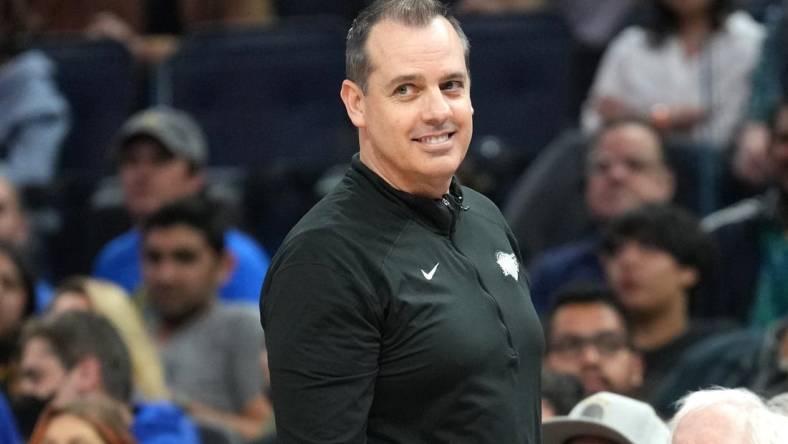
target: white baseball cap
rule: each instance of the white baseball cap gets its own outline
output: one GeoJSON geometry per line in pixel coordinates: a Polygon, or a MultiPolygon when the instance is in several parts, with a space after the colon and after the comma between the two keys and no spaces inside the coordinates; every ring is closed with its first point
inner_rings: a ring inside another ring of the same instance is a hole
{"type": "Polygon", "coordinates": [[[668,428],[650,405],[634,399],[608,392],[599,392],[579,402],[571,411],[568,416],[553,417],[542,424],[543,436],[543,444],[563,444],[569,439],[583,436],[605,438],[621,444],[668,444],[670,440],[670,433],[668,428]]]}

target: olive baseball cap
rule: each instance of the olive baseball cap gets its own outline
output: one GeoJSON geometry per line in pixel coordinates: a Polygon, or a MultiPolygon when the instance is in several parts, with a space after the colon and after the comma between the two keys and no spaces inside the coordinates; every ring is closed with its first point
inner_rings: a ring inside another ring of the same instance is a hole
{"type": "Polygon", "coordinates": [[[113,154],[116,159],[127,142],[134,137],[143,136],[148,136],[156,140],[166,149],[177,157],[183,158],[197,165],[203,165],[207,161],[208,149],[205,135],[197,122],[188,113],[164,106],[157,106],[139,112],[133,115],[124,123],[119,132],[113,154]]]}
{"type": "Polygon", "coordinates": [[[579,402],[571,411],[568,416],[561,416],[548,419],[542,424],[543,444],[562,444],[571,438],[584,437],[592,437],[605,438],[619,444],[668,444],[670,440],[670,433],[668,428],[650,405],[634,399],[608,392],[599,392],[579,402]]]}

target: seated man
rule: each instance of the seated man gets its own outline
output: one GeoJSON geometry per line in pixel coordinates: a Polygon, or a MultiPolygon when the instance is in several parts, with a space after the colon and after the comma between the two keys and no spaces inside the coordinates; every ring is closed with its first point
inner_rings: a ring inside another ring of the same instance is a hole
{"type": "Polygon", "coordinates": [[[571,374],[582,382],[587,394],[591,394],[601,391],[610,391],[626,395],[636,395],[643,382],[643,364],[640,356],[632,346],[630,326],[623,310],[608,290],[591,288],[571,288],[563,291],[556,296],[554,305],[546,322],[546,335],[547,353],[545,359],[545,366],[554,372],[571,374]]]}
{"type": "MultiPolygon", "coordinates": [[[[137,223],[164,205],[178,199],[204,193],[205,183],[205,163],[208,157],[208,147],[201,129],[195,121],[185,113],[164,107],[158,107],[143,111],[131,117],[120,130],[119,140],[114,152],[124,196],[125,207],[137,223]]],[[[219,293],[222,300],[245,302],[257,304],[263,279],[269,264],[269,257],[256,241],[236,229],[227,229],[224,234],[226,243],[235,265],[219,293]]],[[[141,281],[140,260],[139,255],[141,240],[139,229],[133,229],[111,241],[99,252],[93,270],[94,276],[115,282],[130,292],[135,292],[141,281]]]]}
{"type": "MultiPolygon", "coordinates": [[[[27,325],[23,333],[20,369],[19,394],[29,400],[25,405],[38,405],[41,409],[49,402],[64,403],[93,395],[107,396],[127,406],[134,417],[131,430],[140,444],[180,443],[187,444],[200,443],[195,425],[175,406],[167,402],[145,403],[132,403],[131,397],[132,393],[131,364],[127,349],[119,335],[105,318],[91,313],[73,311],[33,321],[27,325]]],[[[19,419],[27,428],[21,431],[29,436],[32,431],[32,418],[19,419]]]]}
{"type": "Polygon", "coordinates": [[[225,247],[221,215],[204,199],[190,198],[164,206],[146,219],[141,228],[143,285],[148,310],[146,314],[149,327],[162,355],[167,382],[177,401],[192,415],[199,420],[221,424],[249,439],[258,437],[271,415],[271,408],[263,393],[263,373],[260,363],[263,336],[257,312],[249,307],[224,305],[217,297],[218,290],[232,269],[232,259],[225,247]]]}
{"type": "Polygon", "coordinates": [[[719,244],[722,262],[721,272],[714,306],[710,307],[708,315],[723,316],[757,327],[764,327],[788,313],[788,275],[785,271],[788,266],[788,159],[788,102],[783,102],[776,112],[771,124],[771,143],[767,154],[774,171],[773,185],[759,198],[747,199],[710,215],[703,222],[705,228],[710,231],[719,244]]]}
{"type": "Polygon", "coordinates": [[[648,205],[626,213],[610,222],[603,236],[602,251],[606,277],[616,297],[632,320],[632,334],[634,346],[642,353],[645,365],[644,384],[641,394],[645,399],[650,399],[650,392],[659,385],[681,356],[693,345],[710,336],[732,329],[735,325],[731,322],[712,320],[690,321],[690,305],[707,303],[699,298],[706,295],[700,292],[702,284],[709,281],[712,264],[712,248],[710,239],[703,232],[693,216],[675,207],[660,205],[648,205]]]}
{"type": "Polygon", "coordinates": [[[567,416],[551,418],[543,423],[543,444],[667,444],[670,433],[668,428],[649,404],[609,392],[600,392],[589,397],[577,404],[567,416]]]}
{"type": "MultiPolygon", "coordinates": [[[[591,215],[599,225],[626,211],[647,203],[667,202],[672,198],[675,186],[673,175],[668,165],[662,141],[657,131],[647,123],[632,118],[613,122],[602,128],[593,140],[586,159],[585,201],[591,215]]],[[[549,305],[548,297],[564,285],[580,281],[604,283],[604,276],[597,252],[600,240],[599,232],[595,232],[584,239],[548,250],[534,260],[529,268],[532,279],[532,298],[538,311],[543,312],[549,305]]]]}

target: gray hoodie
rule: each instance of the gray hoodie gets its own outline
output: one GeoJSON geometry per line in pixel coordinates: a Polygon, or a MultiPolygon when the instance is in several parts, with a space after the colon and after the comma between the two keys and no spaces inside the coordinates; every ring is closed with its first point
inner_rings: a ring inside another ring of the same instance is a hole
{"type": "Polygon", "coordinates": [[[66,101],[57,89],[54,79],[55,66],[41,51],[30,50],[13,57],[0,66],[0,175],[6,176],[17,185],[45,185],[52,180],[61,144],[70,127],[69,107],[66,101]]]}

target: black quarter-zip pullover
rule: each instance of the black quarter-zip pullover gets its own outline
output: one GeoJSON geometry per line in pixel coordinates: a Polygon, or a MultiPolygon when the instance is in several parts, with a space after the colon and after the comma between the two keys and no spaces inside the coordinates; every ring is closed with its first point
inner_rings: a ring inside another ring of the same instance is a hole
{"type": "Polygon", "coordinates": [[[394,189],[355,158],[343,181],[295,226],[272,261],[261,295],[261,318],[266,334],[278,439],[283,443],[540,443],[540,374],[543,339],[539,321],[534,311],[516,243],[498,208],[481,194],[453,182],[448,193],[440,200],[420,198],[394,189]]]}

